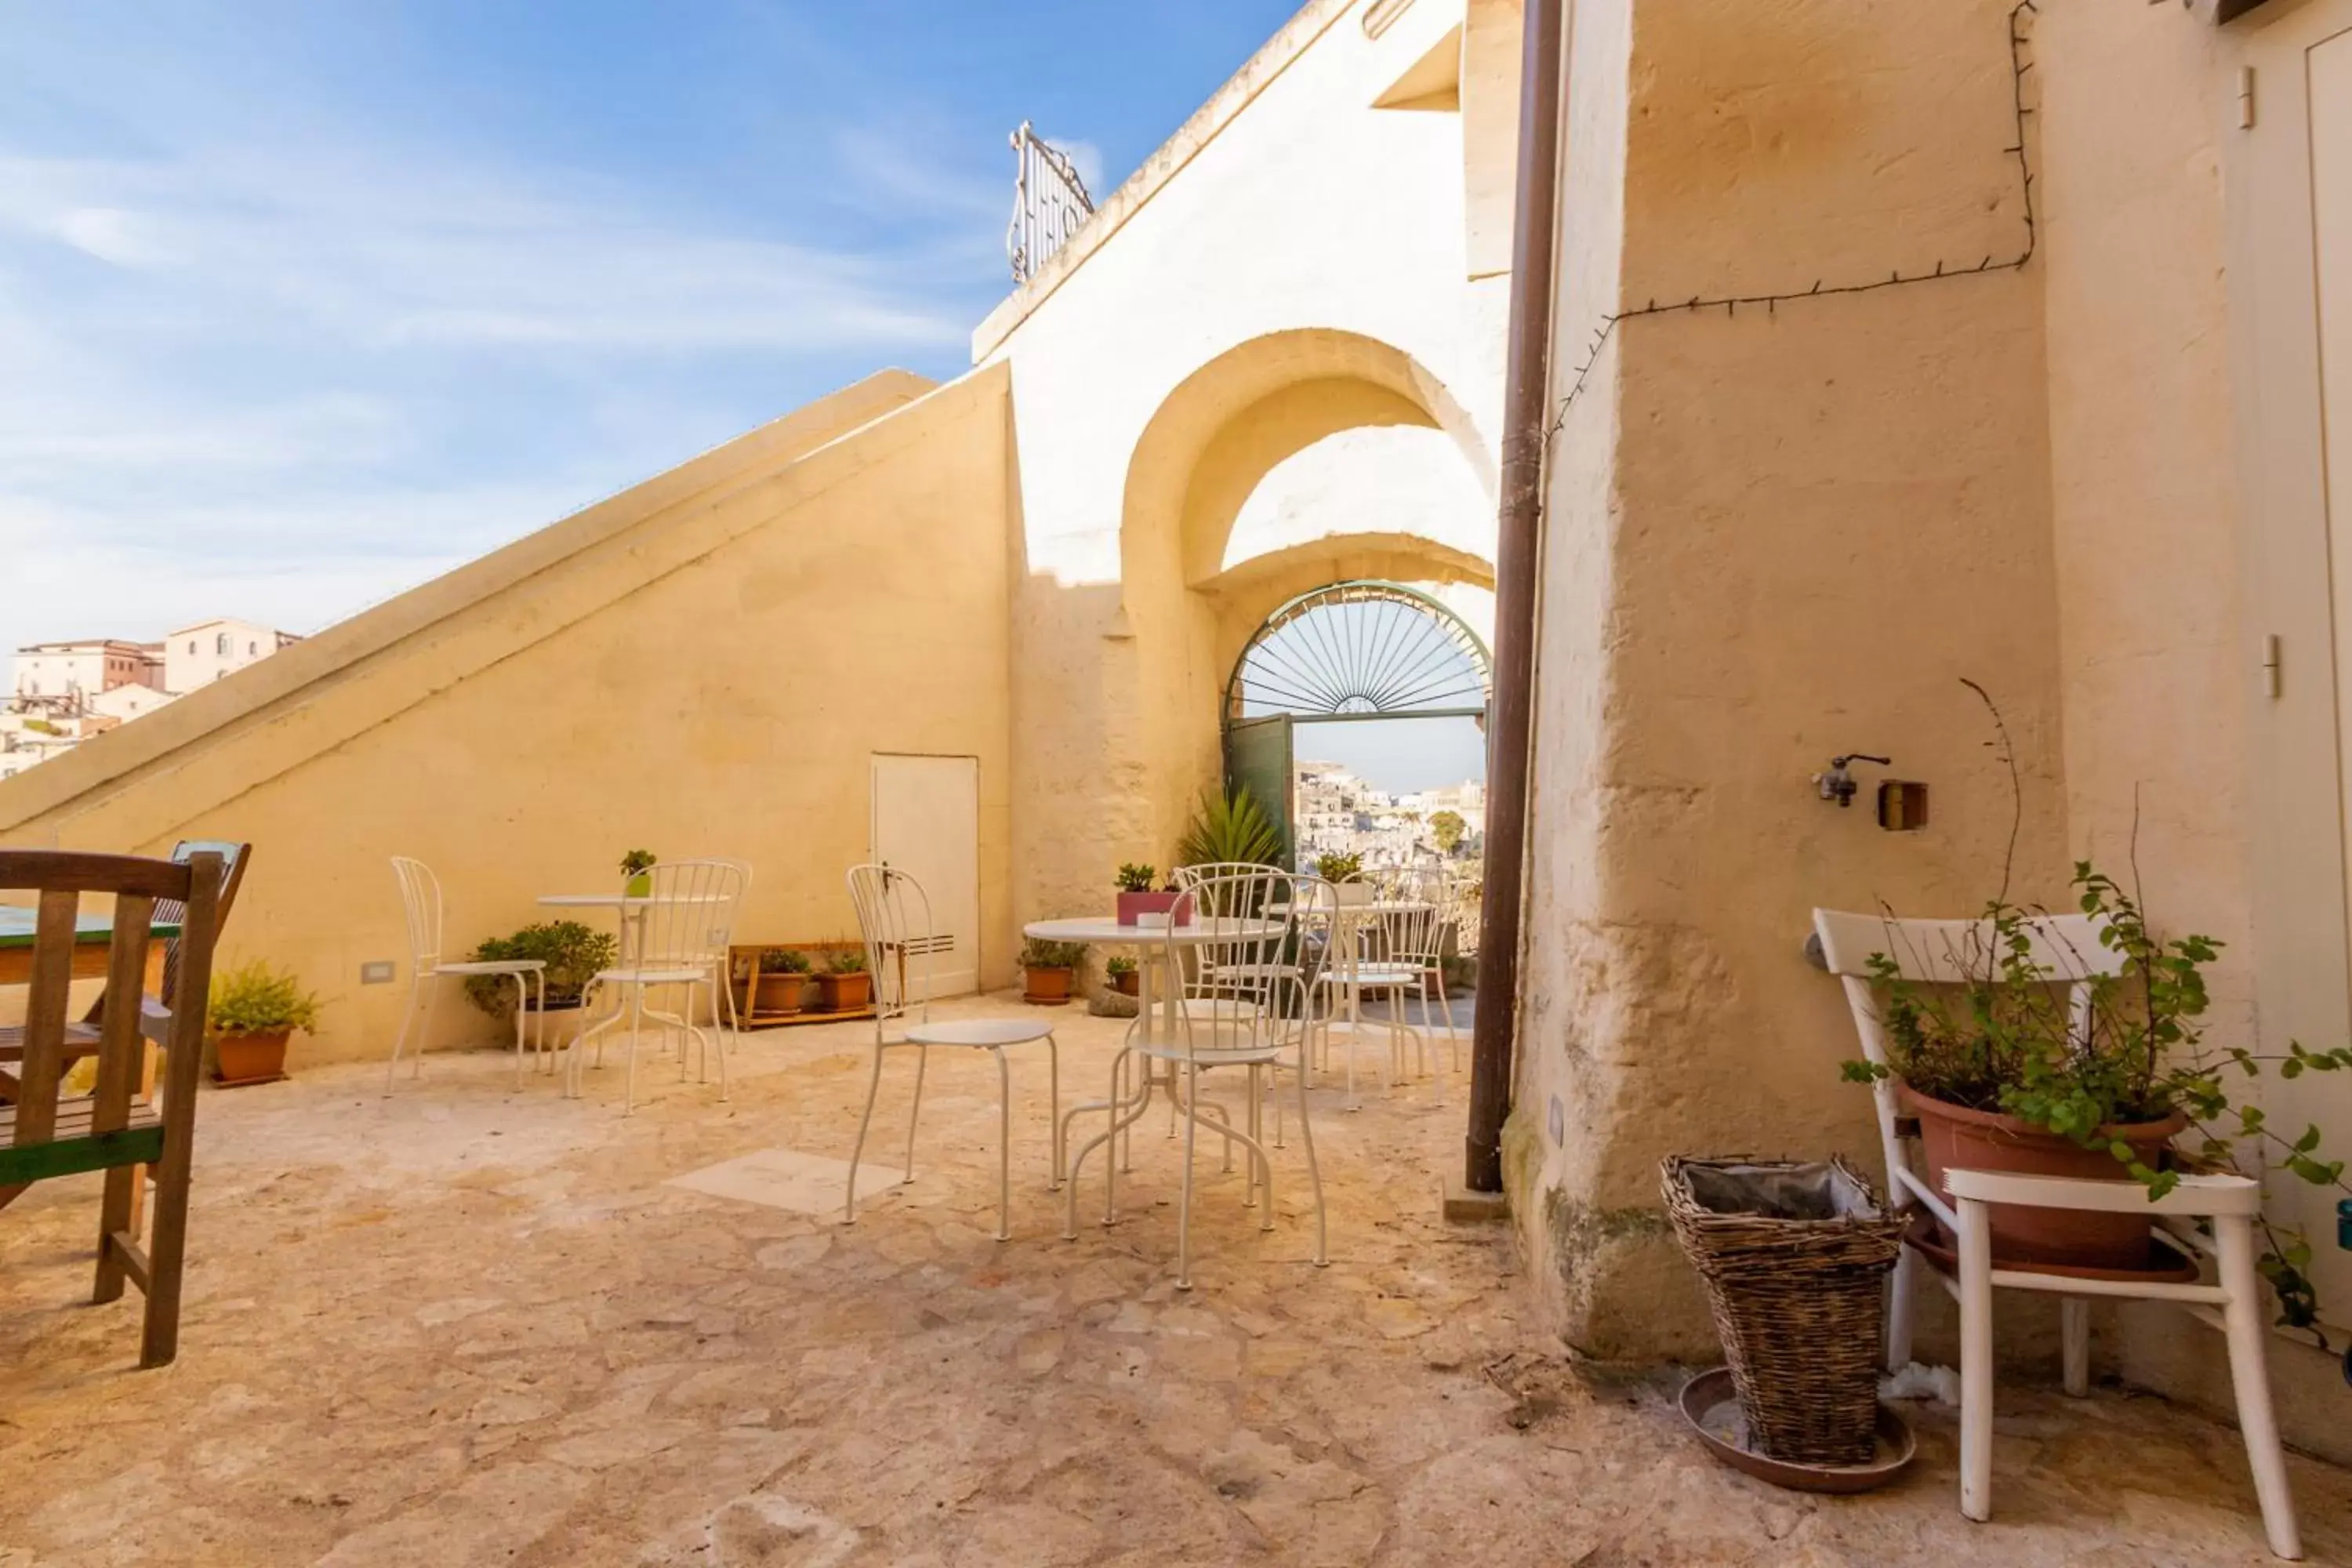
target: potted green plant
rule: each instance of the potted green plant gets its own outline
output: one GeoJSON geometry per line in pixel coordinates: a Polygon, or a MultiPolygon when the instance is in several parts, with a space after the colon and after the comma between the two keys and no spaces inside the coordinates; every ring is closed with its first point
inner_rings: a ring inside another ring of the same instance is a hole
{"type": "Polygon", "coordinates": [[[1040,1005],[1063,1005],[1070,999],[1074,974],[1087,951],[1084,943],[1045,941],[1034,938],[1025,942],[1019,957],[1024,970],[1025,984],[1024,1001],[1040,1005]]]}
{"type": "Polygon", "coordinates": [[[1333,852],[1319,856],[1315,862],[1317,876],[1335,886],[1339,901],[1343,904],[1360,904],[1371,902],[1374,890],[1370,884],[1357,880],[1362,869],[1362,862],[1360,854],[1333,852]]]}
{"type": "Polygon", "coordinates": [[[1205,791],[1179,843],[1178,865],[1257,864],[1275,866],[1285,862],[1287,855],[1282,831],[1274,825],[1245,785],[1236,785],[1228,793],[1205,791]]]}
{"type": "MultiPolygon", "coordinates": [[[[528,925],[508,937],[487,939],[469,954],[473,962],[537,960],[543,963],[544,1008],[550,1022],[555,1015],[577,1013],[589,982],[617,961],[617,941],[613,934],[572,920],[528,925]]],[[[500,975],[478,975],[466,978],[465,990],[470,1003],[495,1018],[506,1021],[517,1000],[513,984],[500,975]]],[[[541,1007],[536,987],[525,999],[533,1012],[541,1007]]]]}
{"type": "Polygon", "coordinates": [[[1148,864],[1124,863],[1117,873],[1117,919],[1122,926],[1163,926],[1172,919],[1178,925],[1191,924],[1191,901],[1171,883],[1164,888],[1155,888],[1156,868],[1148,864]]]}
{"type": "Polygon", "coordinates": [[[870,1004],[872,977],[868,970],[867,955],[862,943],[836,946],[828,956],[825,971],[817,976],[821,1008],[827,1012],[847,1012],[862,1010],[870,1004]]]}
{"type": "Polygon", "coordinates": [[[751,1004],[753,1013],[770,1016],[787,1016],[798,1014],[804,1006],[806,985],[814,967],[810,955],[797,949],[768,948],[760,954],[757,983],[751,1004]]]}
{"type": "Polygon", "coordinates": [[[624,896],[633,898],[649,897],[652,890],[651,868],[657,863],[657,858],[650,850],[634,849],[625,853],[620,863],[620,868],[626,879],[624,896]]]}
{"type": "MultiPolygon", "coordinates": [[[[2162,940],[2150,930],[2139,896],[2083,860],[2070,880],[2076,907],[2096,923],[2119,973],[2088,979],[2088,1006],[2071,1005],[2070,989],[2090,975],[2090,966],[2038,958],[2031,911],[2010,900],[2010,868],[1983,914],[1990,938],[1958,954],[1966,977],[1937,987],[1905,980],[1893,955],[1872,956],[1890,1064],[1844,1062],[1848,1080],[1871,1083],[1890,1076],[1905,1114],[1917,1118],[1931,1184],[1953,1166],[2112,1181],[2121,1170],[2158,1197],[2174,1189],[2186,1169],[2231,1167],[2241,1145],[2266,1147],[2274,1163],[2304,1181],[2345,1190],[2343,1162],[2322,1159],[2316,1126],[2293,1137],[2270,1129],[2260,1107],[2239,1103],[2232,1086],[2274,1066],[2282,1078],[2352,1068],[2352,1047],[2315,1052],[2290,1041],[2283,1054],[2210,1045],[2204,1037],[2208,992],[2204,973],[2223,944],[2199,933],[2162,940]],[[2195,1142],[2182,1150],[2173,1142],[2194,1129],[2195,1142]]],[[[1994,1260],[2134,1272],[2150,1268],[2146,1217],[1990,1205],[1994,1260]]],[[[2308,1328],[2317,1321],[2306,1240],[2267,1226],[2261,1268],[2280,1300],[2283,1324],[2308,1328]]],[[[1989,707],[2021,816],[2021,792],[2005,724],[1985,692],[1969,682],[1989,707]]]]}
{"type": "Polygon", "coordinates": [[[1116,990],[1122,994],[1134,996],[1139,994],[1139,975],[1136,959],[1119,954],[1106,961],[1106,973],[1116,990]]]}
{"type": "Polygon", "coordinates": [[[213,978],[206,1017],[215,1046],[215,1079],[226,1087],[272,1082],[283,1079],[288,1041],[294,1029],[311,1030],[316,1026],[318,998],[301,988],[297,976],[257,959],[213,978]]]}

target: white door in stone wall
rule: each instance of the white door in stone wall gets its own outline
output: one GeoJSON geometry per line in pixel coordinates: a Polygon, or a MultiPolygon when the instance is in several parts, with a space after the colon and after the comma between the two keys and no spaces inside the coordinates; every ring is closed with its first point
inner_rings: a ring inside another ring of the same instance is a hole
{"type": "MultiPolygon", "coordinates": [[[[2246,64],[2224,140],[2231,157],[2233,309],[2241,317],[2241,420],[2250,488],[2247,675],[2254,689],[2255,933],[2263,1047],[2338,1046],[2352,1038],[2352,0],[2316,0],[2244,32],[2246,64]]],[[[2302,1224],[2315,1249],[2313,1273],[2329,1322],[2352,1329],[2352,1253],[2336,1247],[2336,1197],[2283,1175],[2273,1180],[2273,1217],[2302,1224]]],[[[2352,1159],[2352,1083],[2337,1072],[2273,1083],[2264,1100],[2272,1122],[2293,1138],[2310,1123],[2321,1127],[2329,1157],[2352,1159]]]]}
{"type": "Polygon", "coordinates": [[[931,995],[961,995],[978,989],[980,966],[978,762],[976,758],[876,753],[872,759],[871,854],[875,860],[911,874],[926,892],[931,914],[931,995]]]}

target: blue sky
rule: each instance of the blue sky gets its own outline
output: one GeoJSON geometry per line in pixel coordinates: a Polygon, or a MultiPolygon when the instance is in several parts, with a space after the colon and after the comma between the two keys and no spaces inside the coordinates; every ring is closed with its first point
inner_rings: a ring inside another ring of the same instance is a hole
{"type": "Polygon", "coordinates": [[[949,376],[968,363],[968,331],[1008,287],[1001,244],[1012,188],[1007,133],[1024,118],[1073,149],[1099,188],[1117,184],[1288,16],[1296,0],[634,0],[113,3],[0,0],[0,644],[105,634],[146,637],[216,613],[312,631],[887,363],[949,376]]]}

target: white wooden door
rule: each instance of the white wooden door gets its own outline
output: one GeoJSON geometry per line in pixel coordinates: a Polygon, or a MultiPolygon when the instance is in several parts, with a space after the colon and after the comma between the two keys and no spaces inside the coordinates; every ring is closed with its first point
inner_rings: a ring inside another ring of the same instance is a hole
{"type": "MultiPolygon", "coordinates": [[[[2315,0],[2244,33],[2251,125],[2231,113],[2232,308],[2240,319],[2240,430],[2250,483],[2248,679],[2255,688],[2255,932],[2263,1048],[2279,1052],[2290,1039],[2332,1047],[2352,1038],[2352,842],[2345,826],[2352,818],[2352,0],[2315,0]]],[[[2336,1247],[2335,1194],[2282,1175],[2272,1181],[2273,1216],[2301,1226],[2314,1247],[2312,1275],[2330,1322],[2352,1328],[2352,1255],[2336,1247]]],[[[2352,1084],[2341,1074],[2309,1074],[2265,1091],[2270,1121],[2291,1137],[2317,1124],[2327,1157],[2352,1158],[2352,1084]]]]}
{"type": "Polygon", "coordinates": [[[978,762],[973,758],[876,753],[872,760],[871,858],[914,877],[926,893],[933,920],[930,993],[934,996],[963,994],[979,989],[980,963],[978,762]]]}

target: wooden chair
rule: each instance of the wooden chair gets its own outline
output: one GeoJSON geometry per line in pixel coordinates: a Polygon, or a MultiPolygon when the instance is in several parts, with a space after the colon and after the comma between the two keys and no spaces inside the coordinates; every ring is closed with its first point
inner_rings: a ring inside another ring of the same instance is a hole
{"type": "MultiPolygon", "coordinates": [[[[221,857],[222,868],[216,926],[225,926],[250,857],[252,845],[232,841],[180,840],[169,857],[173,864],[187,865],[195,854],[208,852],[221,857]]],[[[159,992],[151,995],[139,987],[142,1033],[158,1047],[165,1043],[170,1030],[170,1011],[163,998],[172,994],[176,972],[180,938],[166,940],[159,992]]],[[[101,992],[80,1022],[67,1025],[66,1067],[97,1053],[109,992],[101,992]]],[[[0,1026],[0,1064],[14,1064],[21,1060],[24,1033],[21,1027],[0,1026]]],[[[14,1102],[17,1077],[9,1065],[0,1065],[0,1105],[14,1102]]],[[[176,921],[183,910],[177,900],[159,901],[153,918],[158,923],[176,921]]],[[[142,1068],[142,1098],[152,1089],[152,1057],[142,1068]]]]}
{"type": "Polygon", "coordinates": [[[104,1172],[94,1301],[118,1300],[128,1279],[147,1296],[140,1364],[163,1366],[175,1356],[184,1266],[196,1090],[224,876],[221,857],[208,849],[193,852],[187,863],[62,851],[0,851],[0,890],[39,893],[17,1102],[0,1110],[0,1188],[100,1170],[104,1172]],[[170,994],[165,1082],[159,1105],[132,1100],[145,1055],[142,1008],[116,1006],[99,1026],[97,1085],[87,1098],[60,1100],[68,1026],[66,1016],[80,898],[85,892],[113,896],[108,976],[110,994],[139,994],[159,902],[182,903],[177,970],[170,994]],[[156,1189],[150,1244],[141,1247],[131,1215],[140,1166],[154,1166],[156,1189]]]}
{"type": "MultiPolygon", "coordinates": [[[[1891,1202],[1896,1211],[1924,1205],[1958,1238],[1956,1274],[1934,1274],[1961,1306],[1961,1510],[1972,1521],[1989,1519],[1993,1402],[1992,1302],[1996,1287],[2059,1295],[2064,1392],[2078,1398],[2088,1394],[2090,1297],[2151,1300],[2176,1305],[2225,1334],[2242,1431],[2270,1545],[2282,1559],[2300,1558],[2300,1543],[2266,1375],[2265,1340],[2251,1226],[2260,1211],[2260,1184],[2239,1175],[2189,1175],[2170,1195],[2153,1202],[2137,1181],[2073,1179],[1958,1169],[1946,1171],[1947,1194],[1935,1192],[1912,1156],[1917,1124],[1901,1114],[1892,1083],[1881,1079],[1874,1089],[1891,1202]],[[2155,1240],[2205,1267],[2213,1282],[2184,1283],[2080,1278],[1994,1263],[1988,1204],[2148,1215],[2155,1240]],[[2189,1225],[2168,1226],[2165,1220],[2210,1224],[2210,1239],[2189,1225]]],[[[1841,978],[1867,1060],[1891,1065],[1870,966],[1874,955],[1885,953],[1906,980],[1924,984],[1960,984],[1982,971],[1994,934],[1990,921],[1902,919],[1816,909],[1813,931],[1822,966],[1841,978]]],[[[2078,1016],[2092,1007],[2096,983],[2122,973],[2125,956],[2100,942],[2098,923],[2084,915],[2042,917],[2027,922],[2032,963],[2066,989],[2078,1016]]],[[[1910,1362],[1918,1276],[1933,1260],[1913,1245],[1905,1246],[1895,1272],[1887,1322],[1886,1363],[1892,1372],[1910,1362]]]]}

